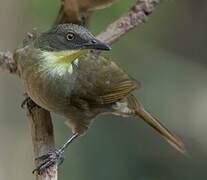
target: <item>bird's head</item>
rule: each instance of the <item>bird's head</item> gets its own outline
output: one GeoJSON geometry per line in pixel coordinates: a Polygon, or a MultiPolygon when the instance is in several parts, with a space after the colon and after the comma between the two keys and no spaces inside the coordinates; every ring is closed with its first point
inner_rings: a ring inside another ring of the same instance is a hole
{"type": "Polygon", "coordinates": [[[102,42],[94,37],[87,29],[81,26],[73,24],[61,24],[44,33],[40,34],[40,36],[36,39],[35,43],[35,47],[40,49],[44,51],[51,52],[72,51],[77,51],[89,49],[102,50],[110,50],[110,46],[103,42],[102,42]]]}

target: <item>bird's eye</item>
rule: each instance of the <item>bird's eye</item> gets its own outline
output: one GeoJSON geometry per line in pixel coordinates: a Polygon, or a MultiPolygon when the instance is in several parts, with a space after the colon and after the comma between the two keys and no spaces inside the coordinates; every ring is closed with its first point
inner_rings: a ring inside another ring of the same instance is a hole
{"type": "Polygon", "coordinates": [[[74,33],[71,32],[66,35],[66,39],[69,41],[73,40],[75,36],[74,33]]]}

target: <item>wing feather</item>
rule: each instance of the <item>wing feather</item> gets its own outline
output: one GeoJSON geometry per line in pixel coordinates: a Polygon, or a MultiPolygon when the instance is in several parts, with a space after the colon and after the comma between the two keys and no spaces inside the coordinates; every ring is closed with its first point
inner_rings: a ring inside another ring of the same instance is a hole
{"type": "Polygon", "coordinates": [[[130,92],[136,89],[140,86],[139,83],[138,83],[134,81],[128,80],[123,82],[122,82],[116,85],[112,88],[111,89],[107,94],[100,96],[100,100],[101,104],[108,104],[113,103],[120,100],[121,99],[122,99],[127,96],[130,92]]]}

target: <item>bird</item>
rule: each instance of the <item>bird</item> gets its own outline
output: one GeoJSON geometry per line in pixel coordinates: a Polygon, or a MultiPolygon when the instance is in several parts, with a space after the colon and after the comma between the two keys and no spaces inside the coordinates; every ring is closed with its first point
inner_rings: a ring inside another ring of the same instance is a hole
{"type": "Polygon", "coordinates": [[[37,158],[43,161],[33,171],[39,174],[43,172],[49,167],[55,164],[63,161],[63,155],[65,150],[72,141],[85,134],[97,115],[112,114],[125,117],[135,117],[139,120],[142,119],[150,126],[156,130],[168,143],[181,153],[185,154],[186,152],[184,144],[180,138],[168,129],[152,115],[145,110],[143,106],[133,92],[140,88],[140,83],[129,75],[116,63],[112,60],[101,55],[93,55],[92,51],[108,51],[112,48],[107,44],[99,40],[85,27],[69,23],[70,24],[60,24],[43,33],[39,33],[35,38],[25,43],[15,51],[15,59],[18,69],[18,73],[28,96],[39,106],[47,110],[58,114],[65,117],[73,133],[62,146],[37,158]]]}
{"type": "Polygon", "coordinates": [[[116,0],[61,0],[61,5],[59,10],[58,15],[56,19],[54,24],[66,23],[70,22],[71,23],[82,25],[87,25],[88,23],[88,21],[92,13],[96,10],[103,9],[110,6],[114,3],[118,1],[116,0]]]}

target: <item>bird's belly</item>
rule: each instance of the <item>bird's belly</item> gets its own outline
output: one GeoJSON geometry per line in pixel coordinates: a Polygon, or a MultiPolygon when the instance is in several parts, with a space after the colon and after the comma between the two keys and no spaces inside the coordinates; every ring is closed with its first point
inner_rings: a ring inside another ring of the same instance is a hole
{"type": "Polygon", "coordinates": [[[28,70],[23,73],[23,83],[26,91],[33,101],[40,106],[50,111],[52,111],[61,114],[65,114],[68,110],[70,106],[70,89],[68,83],[69,83],[65,73],[61,74],[63,75],[57,74],[51,74],[51,72],[50,71],[46,72],[46,71],[42,72],[42,71],[37,72],[37,70],[33,71],[32,69],[28,70]]]}

